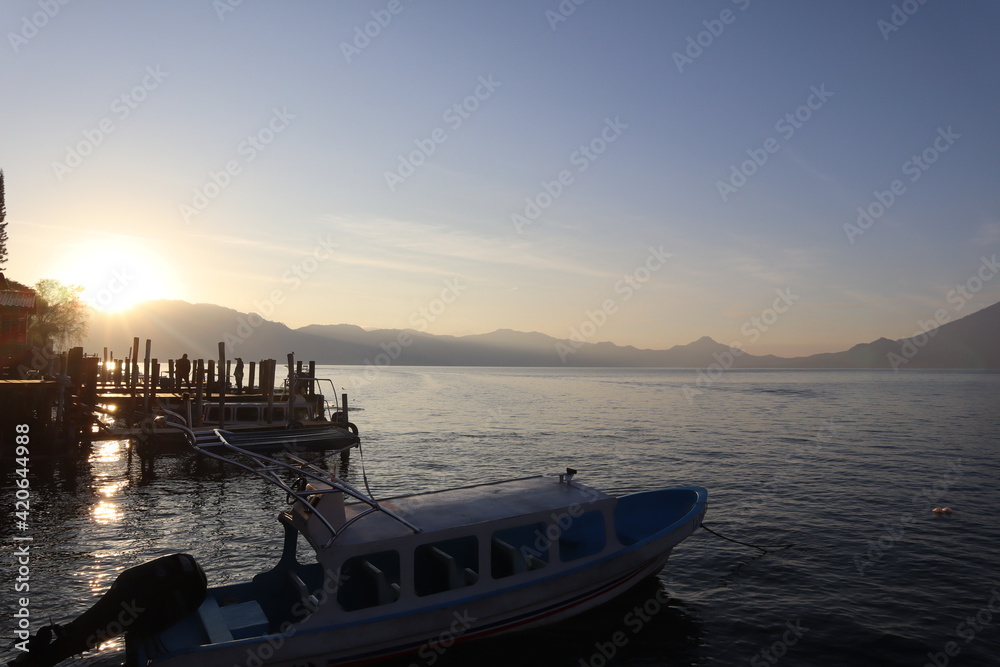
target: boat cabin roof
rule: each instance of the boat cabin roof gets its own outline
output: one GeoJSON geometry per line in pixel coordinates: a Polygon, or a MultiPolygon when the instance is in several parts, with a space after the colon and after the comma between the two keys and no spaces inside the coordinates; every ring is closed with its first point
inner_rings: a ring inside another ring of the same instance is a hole
{"type": "MultiPolygon", "coordinates": [[[[527,515],[550,512],[557,514],[573,507],[576,515],[612,498],[600,491],[575,482],[560,482],[557,476],[536,476],[380,500],[380,505],[416,526],[426,533],[527,515]]],[[[414,534],[408,527],[383,512],[375,512],[363,517],[343,531],[336,541],[339,546],[364,543],[414,534]]],[[[345,509],[347,519],[366,509],[365,505],[348,504],[345,509]]],[[[309,522],[317,528],[319,522],[309,522]]]]}

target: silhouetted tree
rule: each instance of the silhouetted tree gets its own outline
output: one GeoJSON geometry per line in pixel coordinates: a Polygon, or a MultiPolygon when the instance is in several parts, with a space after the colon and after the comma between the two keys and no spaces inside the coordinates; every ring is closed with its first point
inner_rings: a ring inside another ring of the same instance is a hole
{"type": "Polygon", "coordinates": [[[8,237],[7,235],[5,218],[6,214],[5,203],[4,178],[3,170],[0,168],[0,268],[4,265],[7,260],[7,250],[6,245],[8,237]]]}
{"type": "Polygon", "coordinates": [[[42,279],[35,285],[36,297],[36,313],[30,316],[28,327],[28,343],[43,348],[50,339],[63,346],[80,341],[86,334],[89,327],[89,312],[80,298],[83,287],[66,285],[54,279],[42,279]]]}

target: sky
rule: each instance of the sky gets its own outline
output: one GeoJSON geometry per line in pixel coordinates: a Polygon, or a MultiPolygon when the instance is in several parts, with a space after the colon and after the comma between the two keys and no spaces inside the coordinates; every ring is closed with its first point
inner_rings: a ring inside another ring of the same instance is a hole
{"type": "Polygon", "coordinates": [[[881,337],[902,338],[1000,301],[1000,159],[998,74],[1000,6],[993,2],[847,0],[836,2],[543,0],[539,2],[172,0],[168,2],[6,0],[0,9],[0,87],[0,163],[6,182],[8,277],[30,285],[47,277],[83,287],[85,299],[99,309],[120,310],[142,300],[165,298],[220,305],[293,325],[345,323],[461,336],[504,328],[661,350],[708,336],[756,354],[791,356],[840,350],[881,337]]]}

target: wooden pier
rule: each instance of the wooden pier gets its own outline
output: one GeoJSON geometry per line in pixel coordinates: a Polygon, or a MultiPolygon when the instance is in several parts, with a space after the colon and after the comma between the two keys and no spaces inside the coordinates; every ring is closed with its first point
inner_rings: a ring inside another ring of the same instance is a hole
{"type": "MultiPolygon", "coordinates": [[[[79,346],[53,358],[47,379],[0,380],[0,424],[6,425],[29,424],[38,441],[43,438],[63,453],[71,454],[76,445],[94,440],[121,439],[151,434],[153,418],[167,410],[181,416],[191,427],[203,426],[207,414],[215,428],[234,428],[234,421],[255,411],[260,430],[328,423],[326,412],[353,429],[348,421],[347,394],[325,396],[316,391],[315,362],[295,361],[291,353],[280,367],[274,358],[243,363],[226,357],[225,344],[219,343],[219,359],[189,359],[189,373],[174,359],[161,360],[152,356],[152,342],[147,339],[141,348],[138,336],[127,355],[118,359],[106,347],[101,355],[86,355],[79,346]],[[279,376],[284,378],[282,390],[276,390],[279,376]]],[[[0,451],[0,456],[8,455],[6,444],[0,451]]],[[[241,423],[239,427],[250,429],[254,426],[241,423]]],[[[8,439],[0,432],[0,444],[8,439]]]]}
{"type": "Polygon", "coordinates": [[[4,446],[0,451],[0,457],[14,454],[14,436],[16,425],[28,424],[31,442],[55,441],[62,437],[62,427],[65,421],[65,405],[62,400],[63,394],[60,383],[52,380],[0,380],[0,441],[4,446]]]}

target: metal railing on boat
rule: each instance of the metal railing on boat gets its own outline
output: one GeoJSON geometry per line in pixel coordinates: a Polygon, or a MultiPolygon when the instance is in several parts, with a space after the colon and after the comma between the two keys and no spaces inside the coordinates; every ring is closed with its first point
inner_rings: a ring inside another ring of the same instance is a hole
{"type": "MultiPolygon", "coordinates": [[[[328,549],[336,538],[355,522],[374,512],[380,512],[394,519],[416,533],[422,530],[394,512],[380,505],[375,498],[287,449],[281,453],[288,461],[280,460],[260,452],[249,450],[246,446],[274,441],[284,434],[236,434],[220,429],[214,429],[210,432],[196,433],[186,425],[158,417],[154,423],[183,431],[192,446],[202,454],[227,463],[252,473],[285,491],[289,502],[299,501],[329,532],[331,537],[323,546],[328,549]],[[323,514],[314,510],[310,502],[313,497],[328,493],[342,493],[369,507],[345,521],[341,526],[335,528],[323,514]],[[318,483],[328,488],[307,488],[310,480],[318,483]],[[291,481],[282,478],[281,473],[291,474],[295,477],[291,481]],[[247,462],[236,460],[236,456],[245,458],[247,462]]],[[[358,445],[353,444],[330,453],[335,454],[358,445]]]]}

